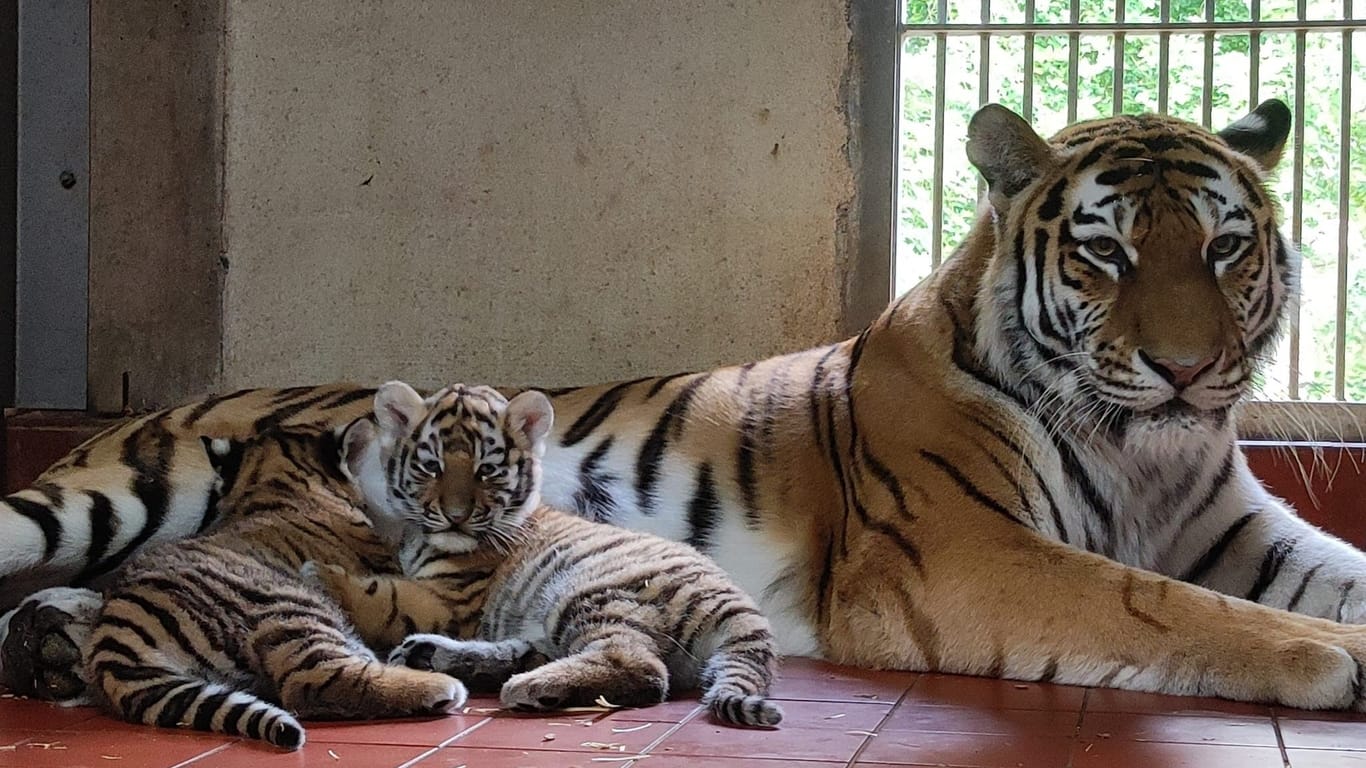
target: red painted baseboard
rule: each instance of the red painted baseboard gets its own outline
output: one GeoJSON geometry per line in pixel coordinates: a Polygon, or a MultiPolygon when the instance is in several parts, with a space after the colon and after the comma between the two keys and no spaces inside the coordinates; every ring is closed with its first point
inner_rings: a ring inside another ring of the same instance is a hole
{"type": "Polygon", "coordinates": [[[1358,548],[1366,549],[1366,444],[1281,443],[1246,442],[1244,448],[1251,469],[1273,493],[1290,503],[1306,520],[1348,541],[1358,548]]]}
{"type": "Polygon", "coordinates": [[[21,411],[7,410],[4,414],[4,452],[0,467],[3,467],[5,492],[10,493],[28,486],[47,468],[81,443],[112,425],[120,423],[122,419],[91,416],[82,412],[59,411],[21,411]]]}

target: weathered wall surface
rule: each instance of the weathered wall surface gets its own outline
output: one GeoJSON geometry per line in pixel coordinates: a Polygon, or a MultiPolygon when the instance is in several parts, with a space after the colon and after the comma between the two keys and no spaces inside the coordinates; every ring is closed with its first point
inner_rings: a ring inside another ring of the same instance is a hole
{"type": "Polygon", "coordinates": [[[220,289],[221,86],[222,10],[217,3],[167,3],[156,0],[95,0],[91,1],[89,319],[87,396],[93,409],[105,412],[161,406],[216,387],[220,379],[220,289]]]}
{"type": "Polygon", "coordinates": [[[226,0],[222,230],[227,264],[222,299],[222,387],[396,377],[432,384],[452,379],[566,385],[742,361],[838,338],[845,271],[836,218],[855,187],[844,149],[849,134],[838,105],[850,38],[842,4],[825,0],[496,2],[226,0]]]}

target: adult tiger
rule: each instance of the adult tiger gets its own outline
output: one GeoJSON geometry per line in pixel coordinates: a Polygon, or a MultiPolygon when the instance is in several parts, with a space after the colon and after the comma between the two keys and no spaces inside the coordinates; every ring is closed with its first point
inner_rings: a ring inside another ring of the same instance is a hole
{"type": "MultiPolygon", "coordinates": [[[[1119,117],[1071,126],[1047,143],[1013,112],[988,105],[969,123],[967,154],[989,183],[989,207],[951,259],[855,338],[823,348],[733,368],[552,393],[558,420],[545,463],[545,500],[588,515],[690,542],[711,555],[761,602],[785,651],[867,666],[938,670],[1269,701],[1304,707],[1361,707],[1366,628],[1339,623],[1366,619],[1366,556],[1299,520],[1252,477],[1238,448],[1229,409],[1245,392],[1255,363],[1269,348],[1296,287],[1297,253],[1280,233],[1262,176],[1280,157],[1291,121],[1286,105],[1272,100],[1219,134],[1159,116],[1119,117]]],[[[198,436],[245,436],[281,424],[335,425],[364,411],[369,390],[327,388],[235,393],[144,418],[87,443],[3,508],[0,572],[24,587],[87,582],[148,540],[189,534],[204,527],[211,473],[198,436]]],[[[27,601],[9,622],[4,674],[22,692],[67,696],[81,685],[63,670],[92,593],[59,589],[27,601]]]]}

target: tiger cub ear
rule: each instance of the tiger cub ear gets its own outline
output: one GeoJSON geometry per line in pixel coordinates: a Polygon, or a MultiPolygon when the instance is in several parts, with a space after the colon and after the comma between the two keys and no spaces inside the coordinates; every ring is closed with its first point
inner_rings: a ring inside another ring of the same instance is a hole
{"type": "Polygon", "coordinates": [[[409,385],[401,381],[391,381],[382,385],[377,391],[374,401],[374,415],[381,434],[389,439],[393,439],[410,431],[414,424],[425,414],[426,407],[421,396],[409,385]]]}
{"type": "Polygon", "coordinates": [[[539,446],[549,433],[553,424],[553,407],[545,394],[536,390],[527,390],[513,397],[508,403],[505,415],[505,422],[514,437],[525,441],[527,446],[539,446]]]}
{"type": "Polygon", "coordinates": [[[1054,151],[1023,118],[1005,107],[995,103],[985,105],[974,114],[968,123],[966,151],[969,160],[981,173],[987,182],[992,203],[1001,213],[1008,205],[1008,201],[1053,167],[1056,161],[1054,151]]]}
{"type": "Polygon", "coordinates": [[[1217,133],[1235,151],[1254,159],[1262,171],[1271,171],[1280,160],[1291,129],[1292,113],[1285,103],[1277,99],[1271,99],[1263,102],[1252,112],[1217,133]]]}

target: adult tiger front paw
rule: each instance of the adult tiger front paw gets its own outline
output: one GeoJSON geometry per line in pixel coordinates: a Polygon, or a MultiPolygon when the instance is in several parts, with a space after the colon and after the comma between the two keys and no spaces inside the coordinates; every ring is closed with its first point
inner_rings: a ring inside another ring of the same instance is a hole
{"type": "Polygon", "coordinates": [[[33,593],[0,619],[0,684],[16,694],[73,705],[87,703],[87,686],[82,653],[96,615],[102,604],[102,596],[92,590],[66,587],[55,587],[33,593]]]}
{"type": "Polygon", "coordinates": [[[1356,626],[1329,625],[1329,630],[1312,639],[1298,638],[1282,641],[1275,650],[1275,663],[1266,665],[1245,665],[1244,669],[1262,681],[1274,685],[1274,691],[1258,692],[1248,696],[1234,697],[1255,701],[1266,701],[1296,708],[1315,710],[1329,709],[1366,711],[1366,627],[1356,626]]]}

